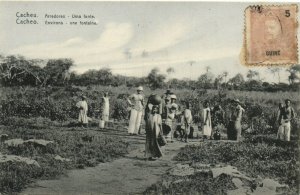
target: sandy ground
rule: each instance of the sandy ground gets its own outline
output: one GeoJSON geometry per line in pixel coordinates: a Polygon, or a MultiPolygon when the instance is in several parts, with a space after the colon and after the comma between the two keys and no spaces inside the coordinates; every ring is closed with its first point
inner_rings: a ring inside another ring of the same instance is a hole
{"type": "Polygon", "coordinates": [[[115,136],[121,136],[130,142],[130,147],[131,151],[125,157],[106,163],[102,163],[95,167],[87,168],[80,170],[73,170],[69,172],[67,176],[63,176],[59,179],[53,180],[46,180],[38,181],[30,186],[19,194],[35,195],[64,194],[62,195],[90,194],[88,195],[97,194],[141,194],[145,189],[158,181],[162,175],[169,169],[173,167],[176,162],[172,161],[172,158],[178,153],[180,148],[185,146],[186,143],[176,141],[163,147],[164,155],[162,158],[155,161],[146,161],[144,157],[145,135],[132,136],[128,136],[125,131],[104,130],[103,133],[115,136]]]}

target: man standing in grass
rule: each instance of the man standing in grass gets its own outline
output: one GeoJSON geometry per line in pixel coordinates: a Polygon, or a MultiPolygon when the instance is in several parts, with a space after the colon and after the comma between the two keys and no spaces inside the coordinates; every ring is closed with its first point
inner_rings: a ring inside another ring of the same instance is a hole
{"type": "Polygon", "coordinates": [[[282,124],[284,140],[286,141],[290,141],[290,136],[291,126],[290,121],[295,117],[294,110],[291,106],[291,101],[290,99],[286,99],[285,102],[285,106],[282,110],[282,124]]]}

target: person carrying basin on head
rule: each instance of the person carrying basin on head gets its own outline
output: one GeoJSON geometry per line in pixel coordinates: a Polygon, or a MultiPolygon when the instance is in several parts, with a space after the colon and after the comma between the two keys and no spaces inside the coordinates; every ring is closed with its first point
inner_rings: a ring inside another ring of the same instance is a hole
{"type": "Polygon", "coordinates": [[[144,117],[145,121],[146,141],[145,146],[145,157],[149,160],[155,160],[155,158],[158,158],[162,156],[162,153],[160,148],[159,137],[160,135],[162,138],[162,119],[160,114],[159,113],[159,106],[161,102],[160,96],[156,95],[151,95],[148,99],[148,101],[145,109],[145,113],[144,117]]]}
{"type": "Polygon", "coordinates": [[[105,128],[105,123],[109,121],[109,99],[108,92],[104,92],[102,99],[102,113],[101,118],[99,123],[99,127],[101,128],[105,128]]]}
{"type": "Polygon", "coordinates": [[[143,86],[142,88],[141,86],[137,88],[137,93],[130,95],[128,99],[127,100],[131,107],[130,117],[129,122],[128,133],[131,135],[136,135],[138,134],[141,123],[142,115],[143,115],[144,103],[144,97],[142,93],[143,91],[143,86]]]}
{"type": "Polygon", "coordinates": [[[162,126],[162,122],[161,115],[159,115],[159,106],[157,105],[152,105],[150,109],[151,109],[151,112],[146,119],[146,134],[145,153],[145,157],[149,160],[156,160],[153,158],[158,158],[162,156],[162,152],[160,147],[158,143],[158,137],[161,132],[162,126]]]}

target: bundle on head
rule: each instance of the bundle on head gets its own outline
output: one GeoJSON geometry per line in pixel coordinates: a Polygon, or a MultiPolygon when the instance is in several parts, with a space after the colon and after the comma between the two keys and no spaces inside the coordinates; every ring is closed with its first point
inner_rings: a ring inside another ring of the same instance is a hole
{"type": "Polygon", "coordinates": [[[149,98],[149,103],[153,104],[154,105],[159,105],[161,102],[161,97],[159,95],[155,94],[156,95],[151,95],[149,98]]]}

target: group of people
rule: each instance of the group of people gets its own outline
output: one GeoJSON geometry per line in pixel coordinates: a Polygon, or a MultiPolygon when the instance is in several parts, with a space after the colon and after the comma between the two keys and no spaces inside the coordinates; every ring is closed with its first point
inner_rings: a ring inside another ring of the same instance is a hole
{"type": "MultiPolygon", "coordinates": [[[[177,123],[176,124],[177,119],[180,119],[182,128],[179,134],[180,141],[187,142],[190,132],[193,119],[190,102],[185,102],[184,109],[180,109],[177,103],[177,96],[168,89],[163,96],[161,96],[154,94],[149,97],[147,102],[145,105],[145,98],[143,94],[143,87],[139,86],[134,94],[130,95],[127,99],[127,101],[130,106],[130,113],[128,131],[129,135],[136,135],[141,133],[141,125],[144,119],[145,123],[146,139],[146,147],[145,154],[149,161],[162,156],[161,147],[164,143],[162,142],[173,142],[173,138],[177,123]]],[[[215,105],[212,109],[209,101],[205,101],[201,112],[203,139],[220,139],[220,134],[218,131],[212,132],[218,124],[224,124],[224,111],[220,105],[215,105]]],[[[242,125],[241,124],[245,110],[240,101],[237,99],[233,101],[233,109],[227,124],[227,136],[229,140],[241,140],[242,125]]],[[[294,109],[290,106],[291,102],[288,98],[285,102],[285,107],[283,104],[279,104],[277,119],[279,125],[277,137],[282,140],[290,141],[290,122],[294,117],[294,109]]],[[[101,129],[105,127],[105,122],[109,120],[109,100],[108,93],[104,92],[102,99],[102,111],[99,125],[101,129]]],[[[84,126],[86,126],[88,122],[87,111],[88,113],[88,107],[85,96],[82,96],[80,101],[75,105],[79,108],[79,122],[84,126]]]]}
{"type": "MultiPolygon", "coordinates": [[[[184,110],[179,108],[176,95],[169,90],[162,96],[156,95],[151,95],[148,99],[147,103],[145,104],[142,87],[137,87],[137,93],[133,94],[128,98],[128,102],[131,106],[131,110],[128,131],[129,135],[134,135],[139,134],[141,128],[142,118],[144,114],[146,137],[146,157],[150,160],[154,158],[159,158],[162,154],[160,148],[160,139],[164,139],[168,142],[173,142],[174,131],[176,130],[176,119],[180,118],[182,129],[180,133],[180,141],[188,142],[188,136],[189,136],[193,119],[190,102],[185,102],[184,110]]],[[[211,109],[209,101],[205,101],[203,105],[202,114],[202,123],[203,139],[213,139],[213,128],[220,123],[222,123],[224,118],[224,112],[219,104],[212,109],[211,109]]],[[[245,110],[241,105],[240,100],[234,100],[235,109],[233,110],[229,124],[228,135],[228,139],[236,140],[240,141],[242,127],[241,123],[243,114],[245,110]]],[[[217,131],[214,137],[216,139],[221,138],[217,131]]]]}
{"type": "MultiPolygon", "coordinates": [[[[81,100],[76,103],[76,106],[79,110],[79,114],[78,118],[79,124],[83,127],[87,127],[89,121],[88,112],[88,105],[86,100],[87,98],[86,96],[82,95],[81,98],[81,100]]],[[[107,121],[109,121],[109,108],[110,106],[109,101],[108,92],[104,92],[102,99],[101,97],[102,101],[101,118],[100,117],[99,126],[100,128],[104,128],[107,121]]]]}

